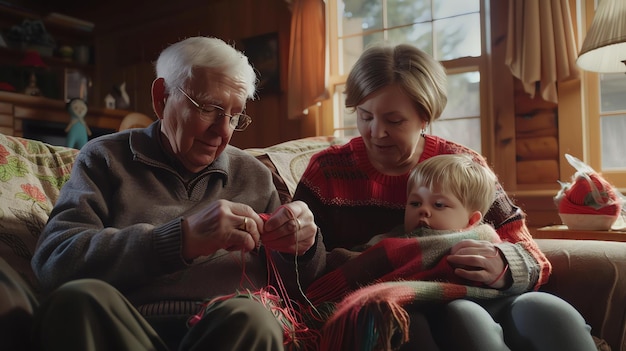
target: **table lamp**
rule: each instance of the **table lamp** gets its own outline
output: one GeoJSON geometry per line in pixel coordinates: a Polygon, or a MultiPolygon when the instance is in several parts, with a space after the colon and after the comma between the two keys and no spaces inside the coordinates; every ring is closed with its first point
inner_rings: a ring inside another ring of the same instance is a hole
{"type": "Polygon", "coordinates": [[[577,60],[577,65],[584,70],[602,73],[626,72],[626,0],[600,0],[590,28],[587,33],[577,60]]]}
{"type": "Polygon", "coordinates": [[[35,70],[39,68],[43,68],[48,67],[43,61],[38,51],[32,50],[27,50],[24,57],[20,62],[20,66],[31,68],[28,84],[24,90],[24,93],[28,95],[38,96],[41,95],[41,92],[37,85],[37,79],[35,74],[35,70]]]}

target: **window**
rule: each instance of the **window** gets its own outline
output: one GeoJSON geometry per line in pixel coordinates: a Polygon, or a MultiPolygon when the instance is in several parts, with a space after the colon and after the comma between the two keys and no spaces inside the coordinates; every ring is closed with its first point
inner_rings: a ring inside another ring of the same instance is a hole
{"type": "Polygon", "coordinates": [[[613,74],[601,74],[599,78],[600,80],[600,108],[598,112],[598,122],[600,126],[600,151],[601,169],[604,171],[612,171],[619,170],[626,171],[626,157],[624,157],[624,150],[626,150],[626,138],[624,138],[626,131],[626,76],[622,73],[615,73],[613,74]]]}
{"type": "Polygon", "coordinates": [[[481,70],[485,67],[483,51],[485,21],[483,0],[327,0],[327,14],[329,50],[329,67],[332,98],[333,134],[340,136],[358,136],[355,116],[345,109],[343,93],[347,74],[365,47],[374,42],[385,41],[396,43],[410,43],[432,55],[446,67],[448,74],[448,104],[439,120],[431,126],[430,133],[458,142],[480,152],[482,148],[481,130],[485,113],[481,113],[481,96],[486,89],[481,82],[481,70]]]}

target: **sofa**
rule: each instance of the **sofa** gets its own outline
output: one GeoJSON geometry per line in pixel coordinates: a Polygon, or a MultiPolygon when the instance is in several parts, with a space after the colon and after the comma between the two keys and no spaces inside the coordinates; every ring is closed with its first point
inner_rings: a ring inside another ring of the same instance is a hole
{"type": "MultiPolygon", "coordinates": [[[[50,145],[43,142],[0,134],[0,256],[38,293],[37,284],[30,265],[30,261],[39,235],[58,196],[60,189],[70,176],[72,164],[79,151],[71,148],[50,145]]],[[[615,242],[586,240],[536,239],[539,245],[553,265],[553,273],[549,281],[541,290],[561,297],[577,308],[589,324],[599,350],[617,350],[626,351],[626,242],[615,242]]],[[[311,137],[290,141],[264,148],[246,149],[272,171],[274,182],[283,202],[290,201],[297,183],[311,156],[316,152],[330,145],[344,143],[346,139],[331,137],[311,137]]]]}

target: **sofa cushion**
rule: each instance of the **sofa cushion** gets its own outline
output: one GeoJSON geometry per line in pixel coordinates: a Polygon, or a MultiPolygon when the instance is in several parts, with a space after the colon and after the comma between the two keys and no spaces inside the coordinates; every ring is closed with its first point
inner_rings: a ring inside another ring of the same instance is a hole
{"type": "Polygon", "coordinates": [[[305,170],[312,155],[332,145],[342,145],[350,140],[346,137],[322,136],[317,136],[293,140],[274,145],[266,148],[251,148],[246,150],[267,166],[272,172],[274,183],[279,193],[282,204],[291,201],[299,180],[305,170]]]}
{"type": "MultiPolygon", "coordinates": [[[[537,244],[552,264],[553,270],[548,283],[542,286],[539,290],[559,296],[575,307],[584,317],[587,323],[592,326],[591,334],[604,340],[615,350],[626,350],[626,326],[624,322],[624,314],[626,307],[626,242],[619,242],[588,240],[558,239],[536,239],[537,244]]],[[[601,340],[596,340],[598,344],[598,350],[604,350],[601,340]]],[[[623,235],[616,232],[616,236],[623,235]]]]}
{"type": "MultiPolygon", "coordinates": [[[[36,290],[35,278],[30,265],[31,259],[40,233],[46,223],[53,206],[57,199],[61,188],[68,179],[78,150],[61,146],[54,146],[39,141],[0,134],[0,196],[4,201],[0,201],[0,255],[36,290]]],[[[265,148],[246,149],[247,151],[266,165],[272,172],[275,183],[283,203],[291,201],[297,183],[313,154],[331,145],[346,143],[349,139],[332,137],[311,137],[286,142],[265,148]]]]}
{"type": "Polygon", "coordinates": [[[35,279],[30,266],[30,261],[39,235],[48,218],[62,186],[69,178],[70,172],[78,150],[59,146],[54,146],[37,141],[0,134],[0,196],[3,200],[0,204],[0,257],[4,258],[28,283],[35,287],[35,279]]]}

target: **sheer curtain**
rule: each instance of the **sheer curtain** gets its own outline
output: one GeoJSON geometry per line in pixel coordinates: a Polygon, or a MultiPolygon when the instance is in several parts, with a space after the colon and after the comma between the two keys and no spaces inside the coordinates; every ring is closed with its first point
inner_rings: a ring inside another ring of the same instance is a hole
{"type": "Polygon", "coordinates": [[[538,92],[543,99],[558,104],[557,82],[577,78],[579,73],[576,63],[577,51],[575,44],[573,28],[568,0],[509,0],[509,21],[505,62],[510,69],[513,75],[522,81],[525,91],[533,97],[538,92]]]}
{"type": "Polygon", "coordinates": [[[323,99],[327,98],[325,74],[325,58],[326,54],[325,45],[325,16],[324,11],[325,5],[323,0],[292,0],[292,12],[290,46],[288,69],[288,103],[287,110],[289,119],[298,119],[305,114],[305,110],[323,99]]]}

